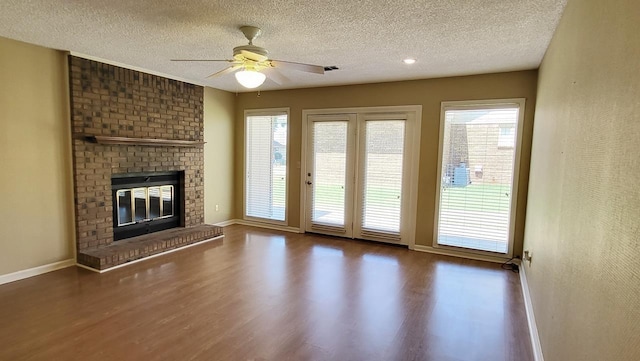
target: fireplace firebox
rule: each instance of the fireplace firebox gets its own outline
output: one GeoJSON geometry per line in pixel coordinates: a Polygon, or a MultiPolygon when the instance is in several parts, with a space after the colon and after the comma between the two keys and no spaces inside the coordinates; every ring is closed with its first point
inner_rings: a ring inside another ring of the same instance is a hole
{"type": "Polygon", "coordinates": [[[137,173],[117,174],[112,176],[113,222],[114,236],[115,241],[177,227],[184,226],[184,214],[182,200],[184,177],[183,172],[158,172],[156,173],[137,173]]]}

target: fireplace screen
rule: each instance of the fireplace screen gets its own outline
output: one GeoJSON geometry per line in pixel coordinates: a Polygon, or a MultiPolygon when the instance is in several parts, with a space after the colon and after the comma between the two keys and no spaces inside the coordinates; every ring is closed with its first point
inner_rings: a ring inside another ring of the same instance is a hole
{"type": "Polygon", "coordinates": [[[114,241],[183,226],[184,216],[182,195],[184,191],[184,172],[157,172],[153,173],[133,173],[112,175],[113,223],[114,241]]]}
{"type": "Polygon", "coordinates": [[[174,185],[163,185],[165,186],[143,187],[128,189],[121,189],[117,191],[116,198],[118,213],[117,225],[122,226],[147,221],[171,217],[174,215],[174,185]]]}

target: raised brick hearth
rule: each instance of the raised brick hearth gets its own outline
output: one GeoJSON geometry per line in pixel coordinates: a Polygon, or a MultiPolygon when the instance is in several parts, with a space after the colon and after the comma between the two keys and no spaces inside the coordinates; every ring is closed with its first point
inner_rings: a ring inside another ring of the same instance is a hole
{"type": "Polygon", "coordinates": [[[204,227],[203,138],[203,87],[81,58],[69,56],[69,67],[73,144],[76,231],[78,262],[93,268],[102,269],[167,250],[222,235],[221,228],[212,226],[204,227]],[[114,242],[111,176],[145,172],[183,172],[184,176],[181,195],[182,227],[176,229],[114,242]],[[128,144],[103,144],[87,141],[97,136],[122,137],[133,139],[157,139],[189,143],[177,146],[170,143],[146,145],[128,144]]]}
{"type": "Polygon", "coordinates": [[[79,263],[91,267],[95,269],[102,270],[135,260],[153,255],[214,238],[222,235],[222,228],[209,225],[201,225],[188,228],[177,228],[131,238],[114,243],[111,245],[84,250],[78,257],[79,263]]]}

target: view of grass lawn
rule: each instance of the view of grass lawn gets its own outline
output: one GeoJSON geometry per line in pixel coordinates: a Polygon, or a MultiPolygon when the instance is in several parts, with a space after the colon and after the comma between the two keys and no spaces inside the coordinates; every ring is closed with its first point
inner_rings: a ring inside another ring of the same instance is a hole
{"type": "MultiPolygon", "coordinates": [[[[486,184],[472,184],[465,187],[445,187],[442,192],[442,203],[443,209],[450,209],[495,212],[508,212],[510,204],[510,185],[486,184]]],[[[384,188],[378,187],[370,187],[365,191],[372,206],[378,204],[387,207],[400,207],[401,203],[400,195],[402,190],[399,185],[384,188]]],[[[324,182],[324,184],[319,184],[314,188],[315,198],[319,203],[336,202],[344,199],[344,189],[342,185],[324,182]]],[[[286,178],[283,165],[282,167],[274,167],[273,184],[273,206],[284,207],[286,178]]]]}
{"type": "MultiPolygon", "coordinates": [[[[474,248],[501,251],[506,245],[502,239],[506,239],[504,231],[508,229],[508,218],[511,197],[509,184],[481,184],[476,183],[461,187],[444,187],[441,192],[440,222],[442,222],[440,233],[443,243],[449,242],[456,246],[468,246],[475,241],[474,248]],[[453,220],[475,218],[477,222],[466,221],[462,226],[453,220]],[[491,240],[490,245],[483,244],[491,240]]],[[[334,169],[324,169],[330,166],[334,167],[342,163],[340,155],[318,154],[324,167],[314,180],[313,208],[314,207],[313,219],[322,223],[341,225],[343,221],[345,200],[344,175],[334,169]]],[[[371,212],[368,217],[377,224],[382,224],[396,217],[387,215],[400,214],[401,202],[401,185],[397,182],[376,182],[376,184],[368,184],[363,192],[366,196],[366,207],[363,212],[371,212]]],[[[286,166],[274,164],[272,176],[272,206],[274,212],[284,212],[285,206],[286,166]]],[[[389,164],[394,164],[386,158],[379,161],[389,164]]],[[[394,223],[393,229],[400,227],[394,223]]]]}
{"type": "Polygon", "coordinates": [[[444,187],[441,193],[442,207],[445,209],[454,209],[476,211],[508,212],[510,203],[510,185],[506,184],[472,184],[464,187],[444,187]]]}
{"type": "MultiPolygon", "coordinates": [[[[469,185],[465,187],[449,187],[444,189],[442,193],[443,205],[445,209],[453,209],[481,211],[487,211],[508,212],[510,199],[508,195],[510,187],[507,185],[484,184],[486,185],[469,185]]],[[[387,206],[390,205],[400,207],[401,200],[399,197],[401,193],[401,188],[398,186],[389,188],[369,187],[366,191],[368,196],[368,200],[374,204],[378,202],[387,206]]],[[[315,187],[315,197],[319,200],[332,200],[343,199],[344,195],[344,188],[340,185],[322,184],[315,187]]],[[[283,182],[278,179],[274,178],[274,184],[277,182],[283,182]]]]}

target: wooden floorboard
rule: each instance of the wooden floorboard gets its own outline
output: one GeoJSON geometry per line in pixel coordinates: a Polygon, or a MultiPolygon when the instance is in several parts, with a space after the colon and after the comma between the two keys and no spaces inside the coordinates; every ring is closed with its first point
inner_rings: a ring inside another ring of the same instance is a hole
{"type": "Polygon", "coordinates": [[[101,274],[73,267],[0,286],[0,360],[439,360],[512,360],[533,361],[519,276],[494,264],[416,252],[394,246],[313,235],[303,235],[235,225],[224,228],[225,238],[101,274]]]}

